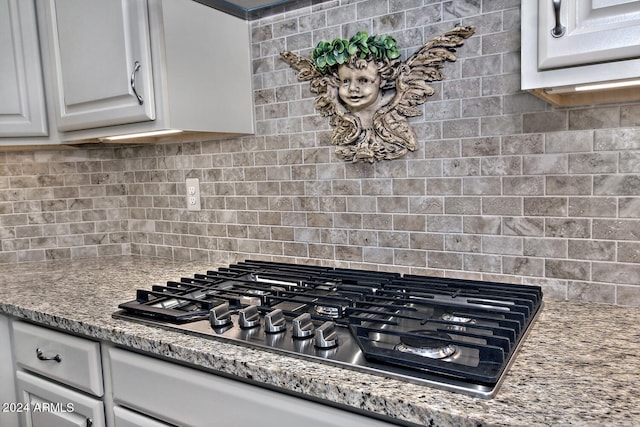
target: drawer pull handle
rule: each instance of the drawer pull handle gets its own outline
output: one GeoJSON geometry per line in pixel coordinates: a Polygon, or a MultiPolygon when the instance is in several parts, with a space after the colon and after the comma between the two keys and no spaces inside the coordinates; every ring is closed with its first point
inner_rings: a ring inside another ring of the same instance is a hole
{"type": "Polygon", "coordinates": [[[553,0],[553,4],[555,20],[555,25],[553,29],[552,27],[551,33],[554,38],[560,38],[565,34],[566,28],[562,25],[560,16],[561,0],[553,0]]]}
{"type": "Polygon", "coordinates": [[[36,348],[36,355],[38,359],[43,361],[50,360],[54,360],[59,363],[62,361],[62,357],[58,354],[56,354],[53,356],[46,356],[40,348],[36,348]]]}
{"type": "Polygon", "coordinates": [[[139,61],[135,61],[134,66],[134,68],[131,74],[130,81],[130,86],[139,104],[139,105],[143,105],[144,100],[142,96],[138,94],[138,93],[135,86],[136,76],[137,71],[139,71],[141,67],[141,65],[139,61]]]}

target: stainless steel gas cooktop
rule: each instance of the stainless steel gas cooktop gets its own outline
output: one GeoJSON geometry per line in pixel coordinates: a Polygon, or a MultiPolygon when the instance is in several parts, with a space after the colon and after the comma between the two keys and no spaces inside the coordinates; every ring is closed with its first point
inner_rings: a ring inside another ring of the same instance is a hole
{"type": "Polygon", "coordinates": [[[496,395],[507,371],[543,304],[541,288],[531,286],[423,276],[248,260],[237,264],[137,291],[135,299],[121,304],[113,317],[150,324],[216,340],[220,340],[371,373],[486,398],[496,395]]]}

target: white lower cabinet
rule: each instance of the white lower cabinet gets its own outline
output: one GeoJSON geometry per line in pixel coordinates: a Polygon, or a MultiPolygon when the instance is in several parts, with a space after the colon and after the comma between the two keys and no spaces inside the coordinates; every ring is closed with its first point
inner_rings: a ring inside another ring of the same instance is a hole
{"type": "Polygon", "coordinates": [[[100,352],[100,343],[21,321],[13,321],[13,355],[16,367],[15,377],[17,392],[15,403],[22,427],[106,427],[103,397],[104,393],[100,352]]]}
{"type": "Polygon", "coordinates": [[[22,413],[24,427],[105,427],[103,402],[49,381],[22,371],[17,371],[16,378],[18,393],[18,401],[25,406],[22,413]]]}
{"type": "Polygon", "coordinates": [[[0,414],[0,427],[222,427],[259,425],[263,427],[388,427],[392,424],[363,415],[242,382],[113,346],[109,343],[102,343],[0,315],[0,396],[10,412],[0,414]]]}
{"type": "Polygon", "coordinates": [[[8,317],[0,314],[0,402],[2,406],[0,409],[0,426],[5,427],[18,427],[18,418],[16,392],[14,374],[14,366],[12,352],[10,330],[10,321],[8,317]]]}
{"type": "MultiPolygon", "coordinates": [[[[108,353],[111,384],[116,409],[120,406],[181,427],[197,427],[206,426],[217,427],[259,425],[263,427],[356,427],[360,426],[375,427],[389,426],[390,424],[368,417],[244,383],[117,348],[110,348],[108,353]]],[[[122,424],[128,427],[132,424],[122,424]]]]}

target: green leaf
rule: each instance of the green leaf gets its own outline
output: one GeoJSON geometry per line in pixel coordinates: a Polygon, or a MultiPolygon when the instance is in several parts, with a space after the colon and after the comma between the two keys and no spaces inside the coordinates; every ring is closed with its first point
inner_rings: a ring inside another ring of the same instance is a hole
{"type": "Polygon", "coordinates": [[[332,66],[336,64],[337,62],[334,55],[332,53],[328,53],[326,56],[326,63],[328,66],[332,66]]]}
{"type": "Polygon", "coordinates": [[[365,31],[358,31],[355,36],[352,37],[351,41],[357,43],[365,43],[365,45],[368,38],[369,37],[367,32],[365,31]]]}
{"type": "Polygon", "coordinates": [[[333,52],[337,54],[344,52],[346,48],[347,41],[342,39],[337,39],[335,40],[334,41],[334,47],[333,52]]]}
{"type": "Polygon", "coordinates": [[[400,53],[396,47],[394,47],[386,51],[386,55],[388,59],[392,60],[397,58],[400,57],[400,53]]]}
{"type": "Polygon", "coordinates": [[[338,64],[343,64],[348,61],[349,56],[346,52],[342,52],[335,55],[335,59],[338,64]]]}
{"type": "Polygon", "coordinates": [[[317,49],[319,49],[321,53],[324,53],[330,50],[332,50],[331,44],[325,41],[321,41],[317,46],[317,49]]]}
{"type": "Polygon", "coordinates": [[[391,37],[390,36],[386,36],[383,41],[384,47],[388,50],[395,48],[396,44],[396,41],[391,37]]]}

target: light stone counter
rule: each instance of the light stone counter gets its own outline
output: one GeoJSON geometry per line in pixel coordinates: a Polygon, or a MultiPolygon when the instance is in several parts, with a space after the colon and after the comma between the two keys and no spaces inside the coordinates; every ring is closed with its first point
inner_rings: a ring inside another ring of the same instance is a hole
{"type": "Polygon", "coordinates": [[[243,347],[181,334],[112,318],[118,303],[133,299],[137,288],[149,289],[151,285],[206,271],[218,266],[132,257],[109,258],[0,266],[0,312],[46,325],[239,377],[269,386],[384,416],[391,420],[434,426],[491,426],[495,425],[542,426],[573,425],[577,426],[640,425],[640,309],[606,305],[545,300],[545,306],[495,398],[486,400],[389,379],[243,347]]]}

